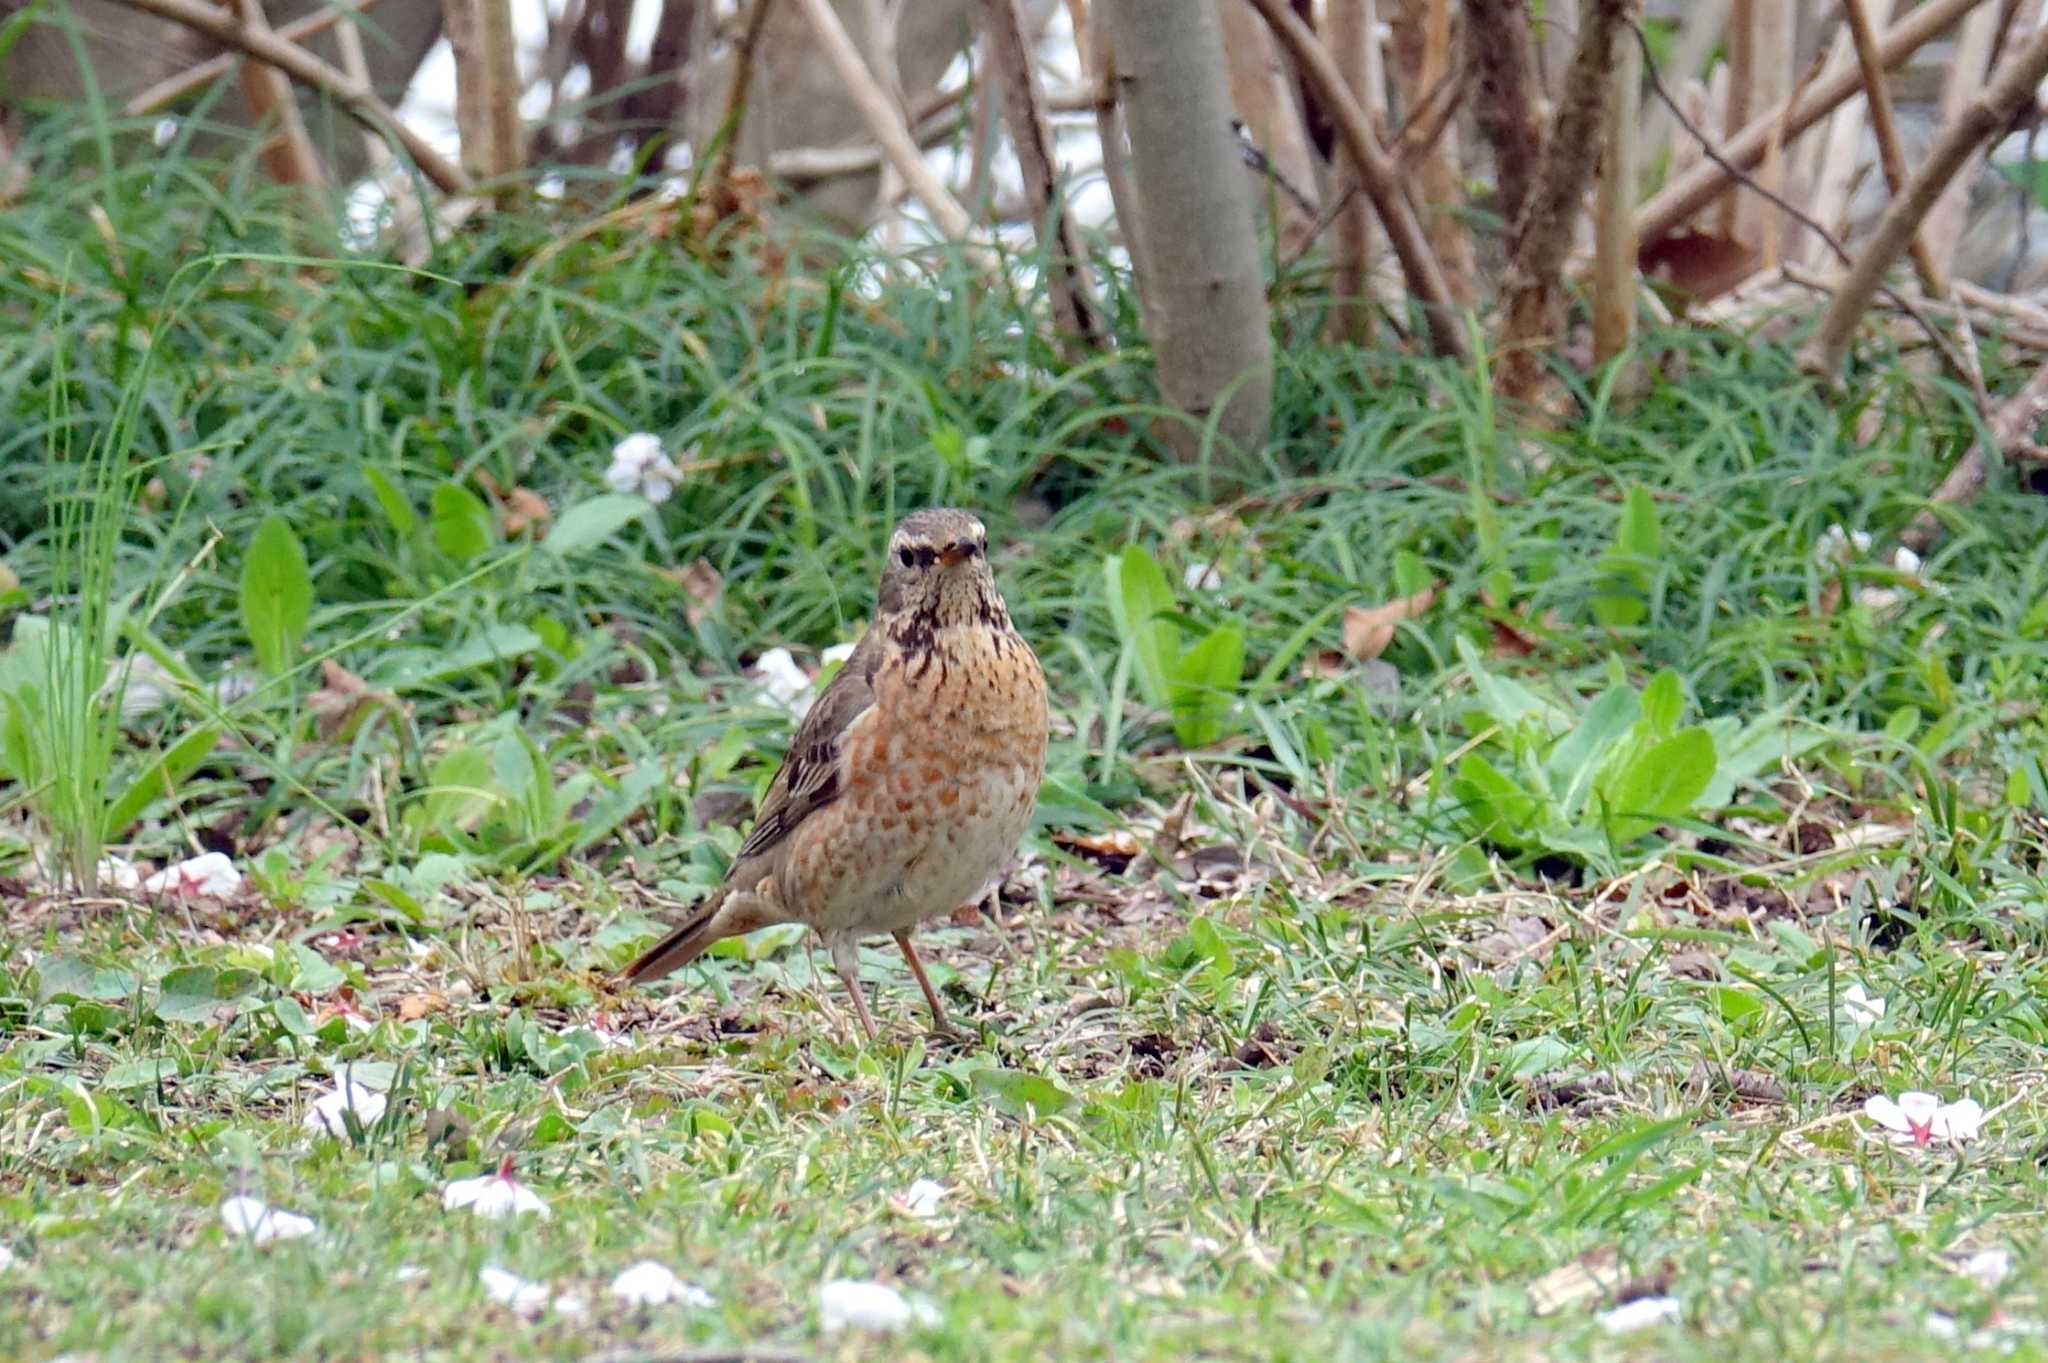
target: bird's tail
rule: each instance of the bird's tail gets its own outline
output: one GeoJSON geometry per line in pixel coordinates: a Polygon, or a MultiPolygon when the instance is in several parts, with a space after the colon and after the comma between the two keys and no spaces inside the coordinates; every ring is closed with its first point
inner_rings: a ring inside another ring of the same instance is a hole
{"type": "Polygon", "coordinates": [[[713,944],[729,934],[718,921],[728,897],[728,891],[722,888],[706,898],[686,921],[669,933],[624,969],[620,978],[631,985],[660,979],[694,960],[713,944]]]}

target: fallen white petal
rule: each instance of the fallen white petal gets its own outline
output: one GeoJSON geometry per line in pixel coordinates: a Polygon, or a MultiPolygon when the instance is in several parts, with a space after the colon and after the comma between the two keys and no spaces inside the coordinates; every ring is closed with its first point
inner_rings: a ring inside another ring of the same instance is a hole
{"type": "Polygon", "coordinates": [[[0,1243],[0,1271],[6,1270],[14,1266],[17,1261],[17,1257],[12,1249],[4,1243],[0,1243]]]}
{"type": "Polygon", "coordinates": [[[393,1278],[394,1282],[403,1283],[424,1279],[427,1275],[427,1270],[422,1266],[415,1264],[403,1264],[394,1271],[393,1278]]]}
{"type": "Polygon", "coordinates": [[[631,1306],[650,1307],[676,1303],[695,1308],[710,1308],[715,1301],[703,1288],[681,1279],[665,1265],[653,1260],[643,1260],[620,1272],[612,1281],[609,1289],[616,1298],[631,1306]]]}
{"type": "Polygon", "coordinates": [[[902,1193],[892,1199],[892,1209],[905,1216],[920,1219],[929,1219],[937,1215],[940,1202],[949,1191],[945,1186],[933,1180],[921,1178],[915,1181],[902,1193]]]}
{"type": "Polygon", "coordinates": [[[799,718],[808,708],[812,683],[787,648],[777,647],[766,651],[756,660],[751,673],[771,699],[799,718]]]}
{"type": "Polygon", "coordinates": [[[445,1211],[467,1206],[475,1215],[487,1218],[501,1218],[530,1212],[545,1220],[551,1214],[547,1205],[533,1190],[502,1172],[477,1177],[451,1181],[444,1189],[442,1204],[445,1211]]]}
{"type": "Polygon", "coordinates": [[[534,1315],[545,1309],[549,1302],[549,1291],[545,1284],[525,1279],[509,1271],[493,1266],[485,1266],[479,1270],[479,1278],[490,1299],[523,1315],[534,1315]]]}
{"type": "Polygon", "coordinates": [[[1931,1117],[1930,1126],[1934,1139],[1947,1141],[1954,1145],[1974,1141],[1980,1133],[1985,1115],[1981,1106],[1973,1099],[1963,1099],[1956,1102],[1941,1105],[1931,1117]]]}
{"type": "Polygon", "coordinates": [[[683,479],[683,472],[666,453],[659,438],[649,433],[636,432],[621,439],[613,448],[611,462],[604,475],[607,486],[619,494],[638,494],[657,504],[665,502],[683,479]]]}
{"type": "Polygon", "coordinates": [[[1677,1299],[1669,1296],[1642,1297],[1596,1315],[1597,1322],[1609,1334],[1624,1334],[1679,1320],[1681,1316],[1681,1305],[1677,1299]]]}
{"type": "Polygon", "coordinates": [[[853,643],[842,643],[827,647],[820,655],[822,664],[843,663],[850,659],[858,646],[853,643]]]}
{"type": "Polygon", "coordinates": [[[927,1303],[910,1301],[894,1288],[882,1283],[869,1281],[835,1280],[822,1285],[819,1296],[820,1330],[826,1333],[836,1333],[849,1329],[895,1333],[917,1324],[936,1324],[939,1314],[927,1303]]]}
{"type": "Polygon", "coordinates": [[[1210,592],[1220,591],[1223,583],[1220,573],[1214,565],[1203,561],[1192,561],[1184,569],[1183,579],[1184,585],[1188,590],[1210,592]]]}
{"type": "Polygon", "coordinates": [[[238,893],[243,877],[228,856],[218,852],[208,852],[178,863],[143,880],[140,887],[144,892],[174,896],[228,898],[238,893]]]}
{"type": "Polygon", "coordinates": [[[1983,1250],[1971,1255],[1962,1265],[1962,1272],[1987,1289],[1995,1288],[2010,1274],[2013,1262],[2011,1252],[2003,1247],[1983,1250]]]}
{"type": "Polygon", "coordinates": [[[1861,984],[1851,984],[1841,996],[1842,1011],[1846,1014],[1851,1022],[1860,1028],[1872,1025],[1883,1018],[1889,1002],[1883,997],[1870,995],[1861,984]]]}
{"type": "Polygon", "coordinates": [[[139,890],[142,884],[142,875],[133,862],[119,856],[109,855],[99,861],[96,872],[97,878],[105,885],[118,890],[131,892],[139,890]]]}
{"type": "Polygon", "coordinates": [[[386,1110],[387,1102],[385,1095],[345,1078],[338,1086],[315,1098],[302,1123],[307,1129],[328,1134],[340,1139],[347,1134],[345,1113],[353,1112],[359,1125],[366,1129],[378,1120],[386,1110]]]}
{"type": "Polygon", "coordinates": [[[230,1197],[220,1205],[219,1214],[224,1225],[231,1234],[248,1237],[258,1246],[277,1240],[295,1239],[314,1234],[317,1225],[310,1219],[293,1213],[270,1207],[257,1198],[246,1196],[230,1197]]]}

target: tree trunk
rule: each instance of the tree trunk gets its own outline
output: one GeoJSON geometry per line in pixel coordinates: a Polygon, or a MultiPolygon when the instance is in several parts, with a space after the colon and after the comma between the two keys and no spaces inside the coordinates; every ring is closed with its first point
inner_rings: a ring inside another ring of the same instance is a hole
{"type": "MultiPolygon", "coordinates": [[[[1136,228],[1147,276],[1141,279],[1160,389],[1167,400],[1199,424],[1216,417],[1217,430],[1239,468],[1246,468],[1266,442],[1270,417],[1272,350],[1270,323],[1254,227],[1249,178],[1232,128],[1219,21],[1214,6],[1177,0],[1102,0],[1097,21],[1111,26],[1130,150],[1133,185],[1141,206],[1136,228]]],[[[1200,431],[1186,431],[1175,442],[1184,459],[1199,456],[1200,431]]]]}

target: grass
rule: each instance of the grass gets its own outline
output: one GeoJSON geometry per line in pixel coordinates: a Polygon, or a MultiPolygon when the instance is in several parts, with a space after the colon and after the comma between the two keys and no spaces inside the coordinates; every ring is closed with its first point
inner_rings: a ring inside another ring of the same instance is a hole
{"type": "Polygon", "coordinates": [[[300,265],[283,205],[244,164],[211,171],[170,155],[92,182],[48,174],[0,225],[0,544],[21,582],[12,628],[66,609],[50,459],[135,415],[117,451],[148,476],[106,569],[121,653],[164,669],[166,702],[126,719],[107,790],[159,773],[116,845],[152,867],[218,849],[248,875],[227,901],[56,893],[48,825],[19,812],[0,830],[0,1246],[0,1357],[589,1357],[758,1349],[816,1358],[1922,1357],[1967,1346],[2041,1348],[2043,1150],[2043,634],[2048,568],[2033,497],[1996,486],[1963,513],[1916,583],[1873,561],[1817,558],[1827,527],[1896,531],[1974,428],[1966,406],[1893,355],[1871,355],[1850,404],[1813,392],[1770,338],[1659,335],[1662,374],[1629,405],[1586,390],[1583,421],[1549,436],[1500,430],[1474,377],[1398,354],[1319,345],[1313,279],[1283,281],[1276,432],[1256,494],[1220,501],[1154,452],[1155,404],[1126,300],[1118,354],[1068,367],[1038,341],[1035,297],[971,289],[943,258],[798,273],[751,236],[714,256],[631,226],[566,245],[547,222],[503,218],[445,242],[424,273],[300,265]],[[925,1043],[915,987],[887,952],[866,956],[886,1041],[861,1049],[828,969],[788,936],[732,944],[661,990],[620,993],[608,975],[720,873],[791,729],[745,671],[771,645],[815,655],[860,630],[887,526],[934,500],[983,509],[1013,612],[1054,676],[1057,731],[1041,821],[1005,891],[1005,924],[935,924],[928,958],[971,1042],[925,1043]],[[1690,716],[1790,714],[1800,760],[1620,851],[1607,868],[1482,845],[1443,796],[1456,763],[1491,742],[1460,647],[1574,713],[1606,686],[1676,671],[1690,716]],[[1139,693],[1104,592],[1103,558],[1136,544],[1158,559],[1193,628],[1238,627],[1248,678],[1217,744],[1185,751],[1139,693]],[[566,551],[505,523],[517,488],[566,521],[602,512],[610,445],[644,429],[693,466],[670,501],[566,551]],[[1880,1144],[1861,1100],[1918,1086],[1991,1109],[1981,1140],[1952,1151],[1880,1144]],[[836,1277],[894,1282],[938,1313],[902,1339],[819,1332],[818,1287],[836,1277]],[[1344,606],[1379,604],[1417,566],[1440,588],[1373,667],[1334,659],[1344,606]],[[511,1160],[553,1214],[504,1223],[442,1209],[441,1187],[511,1160]],[[627,1309],[605,1290],[614,1273],[652,1256],[709,1291],[714,1306],[627,1309]],[[301,1125],[311,1099],[344,1073],[390,1095],[383,1118],[336,1141],[301,1125]],[[237,1193],[313,1218],[320,1235],[258,1247],[224,1233],[216,1208],[237,1193]],[[1621,575],[1641,617],[1615,625],[1616,539],[1632,485],[1651,490],[1658,547],[1621,575]],[[269,522],[290,528],[311,599],[302,626],[245,608],[244,581],[297,572],[269,522]],[[484,1296],[486,1265],[583,1297],[587,1311],[526,1317],[484,1296]],[[1581,1258],[1614,1268],[1611,1285],[1542,1313],[1530,1289],[1581,1258]],[[1617,1337],[1595,1316],[1621,1296],[1670,1293],[1679,1321],[1617,1337]],[[948,1186],[933,1219],[890,1208],[916,1178],[948,1186]],[[1994,1287],[1960,1271],[1970,1254],[2004,1247],[2015,1268],[1994,1287]],[[219,737],[165,784],[159,759],[209,729],[219,737]],[[1192,563],[1216,566],[1218,591],[1179,589],[1192,563]],[[1875,1022],[1847,1007],[1851,985],[1887,1002],[1875,1022]],[[1878,440],[1858,439],[1859,402],[1884,413],[1878,440]],[[107,234],[73,230],[97,202],[107,234]]]}

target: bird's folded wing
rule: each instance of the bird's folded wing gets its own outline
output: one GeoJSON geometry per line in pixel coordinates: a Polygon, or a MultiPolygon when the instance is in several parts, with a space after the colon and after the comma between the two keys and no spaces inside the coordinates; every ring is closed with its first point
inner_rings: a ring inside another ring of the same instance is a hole
{"type": "Polygon", "coordinates": [[[739,862],[770,852],[815,811],[828,804],[841,793],[845,771],[844,737],[855,720],[873,704],[872,677],[882,654],[874,630],[869,632],[806,714],[763,803],[756,824],[738,851],[739,862]]]}

